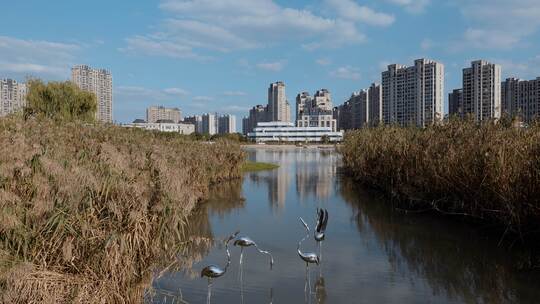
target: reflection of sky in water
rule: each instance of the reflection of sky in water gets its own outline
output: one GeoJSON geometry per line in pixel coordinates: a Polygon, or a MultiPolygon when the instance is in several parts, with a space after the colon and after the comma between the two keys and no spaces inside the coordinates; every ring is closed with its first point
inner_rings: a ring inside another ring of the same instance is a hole
{"type": "MultiPolygon", "coordinates": [[[[486,240],[473,230],[460,224],[426,216],[407,216],[391,211],[387,203],[376,194],[363,192],[338,173],[340,161],[338,154],[317,149],[269,148],[248,150],[250,160],[278,163],[281,167],[275,170],[247,174],[242,183],[236,183],[219,185],[213,199],[201,207],[193,233],[206,237],[222,238],[237,229],[257,242],[261,248],[271,251],[276,261],[273,272],[268,270],[268,258],[251,248],[244,250],[243,303],[304,303],[305,265],[296,254],[296,243],[306,234],[297,217],[302,216],[313,226],[316,207],[328,208],[330,216],[326,240],[323,245],[323,266],[311,268],[311,303],[534,303],[540,296],[535,284],[539,279],[516,274],[508,263],[513,254],[496,247],[496,241],[486,240]]],[[[185,301],[191,303],[205,303],[207,289],[206,280],[179,272],[170,272],[153,285],[174,294],[180,289],[185,301]]],[[[239,264],[239,249],[231,247],[232,263],[228,273],[214,282],[212,303],[241,303],[239,264]]],[[[225,255],[223,246],[218,245],[211,248],[194,248],[203,259],[194,265],[194,275],[208,264],[224,265],[225,255]]],[[[315,241],[311,238],[303,243],[303,250],[316,251],[315,241]]]]}

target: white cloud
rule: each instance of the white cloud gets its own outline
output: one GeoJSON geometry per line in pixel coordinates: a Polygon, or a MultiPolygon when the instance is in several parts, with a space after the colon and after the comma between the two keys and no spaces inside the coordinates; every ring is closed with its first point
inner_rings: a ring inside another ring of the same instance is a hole
{"type": "Polygon", "coordinates": [[[186,97],[190,93],[185,90],[180,88],[176,88],[156,89],[137,86],[119,86],[114,88],[114,93],[119,96],[124,97],[130,97],[130,99],[134,99],[143,101],[147,102],[162,101],[168,101],[173,100],[179,97],[186,97]]]}
{"type": "Polygon", "coordinates": [[[388,26],[394,23],[395,19],[393,15],[377,12],[365,6],[361,6],[356,2],[352,0],[325,0],[327,4],[331,7],[342,17],[349,20],[365,23],[369,25],[378,26],[388,26]]]}
{"type": "Polygon", "coordinates": [[[361,77],[360,73],[358,69],[350,66],[343,66],[345,67],[340,67],[334,71],[330,72],[330,76],[336,78],[353,80],[357,80],[361,77]]]}
{"type": "Polygon", "coordinates": [[[208,59],[208,57],[198,55],[194,52],[192,47],[180,41],[173,41],[175,40],[168,41],[160,37],[162,35],[156,34],[157,35],[141,36],[135,36],[126,39],[128,46],[120,49],[121,51],[132,54],[139,53],[146,55],[154,55],[176,58],[208,59]]]}
{"type": "Polygon", "coordinates": [[[430,0],[385,0],[389,2],[403,7],[408,11],[412,13],[420,13],[424,11],[426,6],[430,5],[430,0]]]}
{"type": "Polygon", "coordinates": [[[320,58],[315,61],[318,65],[325,66],[327,66],[331,64],[332,63],[331,60],[324,58],[320,58]]]}
{"type": "Polygon", "coordinates": [[[519,61],[504,59],[494,58],[490,59],[490,62],[496,63],[502,66],[503,77],[514,77],[524,79],[536,79],[539,75],[537,66],[540,66],[540,55],[531,58],[525,59],[519,61]]]}
{"type": "Polygon", "coordinates": [[[256,64],[256,67],[259,69],[273,72],[277,72],[281,71],[284,67],[285,65],[284,61],[277,61],[275,62],[264,62],[256,64]]]}
{"type": "Polygon", "coordinates": [[[214,98],[209,96],[196,96],[191,99],[195,102],[209,102],[213,100],[214,100],[214,98]]]}
{"type": "Polygon", "coordinates": [[[203,50],[224,52],[265,47],[295,41],[312,49],[322,47],[338,47],[343,45],[359,43],[365,40],[365,35],[359,31],[355,22],[363,22],[368,24],[384,26],[393,23],[393,16],[377,12],[365,7],[355,6],[359,16],[349,14],[349,17],[324,17],[309,10],[292,8],[279,5],[272,0],[163,0],[159,7],[169,16],[157,26],[157,30],[152,34],[132,36],[126,40],[127,46],[122,51],[178,58],[197,58],[203,50]]]}
{"type": "Polygon", "coordinates": [[[428,50],[434,47],[435,45],[433,41],[429,39],[425,39],[421,42],[421,46],[420,44],[422,50],[428,50]]]}
{"type": "Polygon", "coordinates": [[[52,42],[41,40],[27,40],[4,36],[0,36],[0,74],[7,74],[11,77],[18,77],[31,76],[61,78],[67,78],[70,74],[70,69],[75,60],[75,55],[82,47],[76,44],[52,42]]]}
{"type": "Polygon", "coordinates": [[[247,94],[246,92],[240,91],[227,91],[223,92],[223,95],[226,96],[246,96],[247,94]]]}
{"type": "Polygon", "coordinates": [[[466,0],[459,0],[459,5],[463,16],[472,24],[465,32],[463,36],[463,41],[457,42],[455,48],[460,49],[464,49],[470,46],[481,49],[511,49],[521,46],[525,43],[525,38],[537,32],[540,27],[540,1],[536,0],[515,0],[511,1],[503,0],[478,0],[474,1],[466,0]]]}
{"type": "Polygon", "coordinates": [[[165,91],[164,92],[171,95],[184,96],[189,95],[189,92],[183,89],[179,88],[167,88],[163,90],[165,91]]]}

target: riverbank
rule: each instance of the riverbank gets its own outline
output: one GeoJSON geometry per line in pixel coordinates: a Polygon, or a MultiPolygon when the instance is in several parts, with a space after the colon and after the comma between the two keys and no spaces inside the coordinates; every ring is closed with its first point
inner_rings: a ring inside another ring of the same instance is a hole
{"type": "Polygon", "coordinates": [[[242,164],[242,171],[247,172],[255,172],[260,171],[271,170],[279,168],[279,165],[273,164],[272,163],[258,162],[246,161],[246,162],[242,164]]]}
{"type": "Polygon", "coordinates": [[[511,231],[522,233],[537,230],[540,217],[540,127],[516,128],[502,124],[486,124],[478,127],[474,122],[453,121],[441,126],[435,126],[424,129],[391,127],[359,130],[347,133],[341,150],[346,171],[353,176],[357,182],[379,188],[394,198],[400,207],[418,210],[430,210],[447,214],[496,223],[511,231]]]}
{"type": "Polygon", "coordinates": [[[199,202],[207,197],[209,185],[241,177],[245,156],[238,145],[225,141],[219,141],[212,145],[198,143],[175,135],[109,126],[65,122],[61,124],[46,120],[30,118],[27,122],[17,118],[2,118],[0,122],[0,294],[3,303],[140,303],[152,277],[152,271],[162,263],[170,263],[182,248],[187,236],[188,218],[199,202]]]}

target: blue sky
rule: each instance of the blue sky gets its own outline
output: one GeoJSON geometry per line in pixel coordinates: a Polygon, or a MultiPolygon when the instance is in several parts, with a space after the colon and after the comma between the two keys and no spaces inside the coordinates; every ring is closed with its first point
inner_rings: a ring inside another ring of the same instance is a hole
{"type": "Polygon", "coordinates": [[[297,93],[306,90],[312,93],[319,88],[329,88],[335,105],[340,104],[353,92],[380,81],[380,74],[390,62],[411,65],[414,59],[425,57],[445,63],[446,72],[445,91],[461,87],[461,69],[476,59],[485,59],[503,65],[503,77],[535,78],[540,75],[540,0],[323,0],[313,1],[245,0],[79,1],[57,0],[53,1],[24,0],[11,2],[0,17],[0,78],[14,78],[22,82],[29,75],[47,80],[65,80],[70,78],[70,67],[76,63],[111,69],[114,80],[114,119],[119,122],[128,122],[144,115],[147,105],[180,106],[185,115],[209,112],[230,113],[238,116],[238,123],[252,105],[266,103],[268,83],[280,80],[285,81],[287,95],[292,104],[297,93]]]}

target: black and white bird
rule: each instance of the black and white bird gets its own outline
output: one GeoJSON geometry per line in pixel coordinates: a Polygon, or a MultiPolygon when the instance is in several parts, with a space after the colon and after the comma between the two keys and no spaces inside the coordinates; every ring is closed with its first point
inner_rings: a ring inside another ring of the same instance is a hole
{"type": "Polygon", "coordinates": [[[262,254],[268,255],[270,259],[270,269],[272,269],[274,262],[273,256],[270,252],[265,250],[261,250],[258,246],[253,240],[248,237],[244,236],[240,237],[239,237],[233,242],[234,246],[238,246],[241,248],[240,261],[241,266],[243,262],[243,252],[244,248],[251,247],[255,247],[258,252],[262,254]]]}

